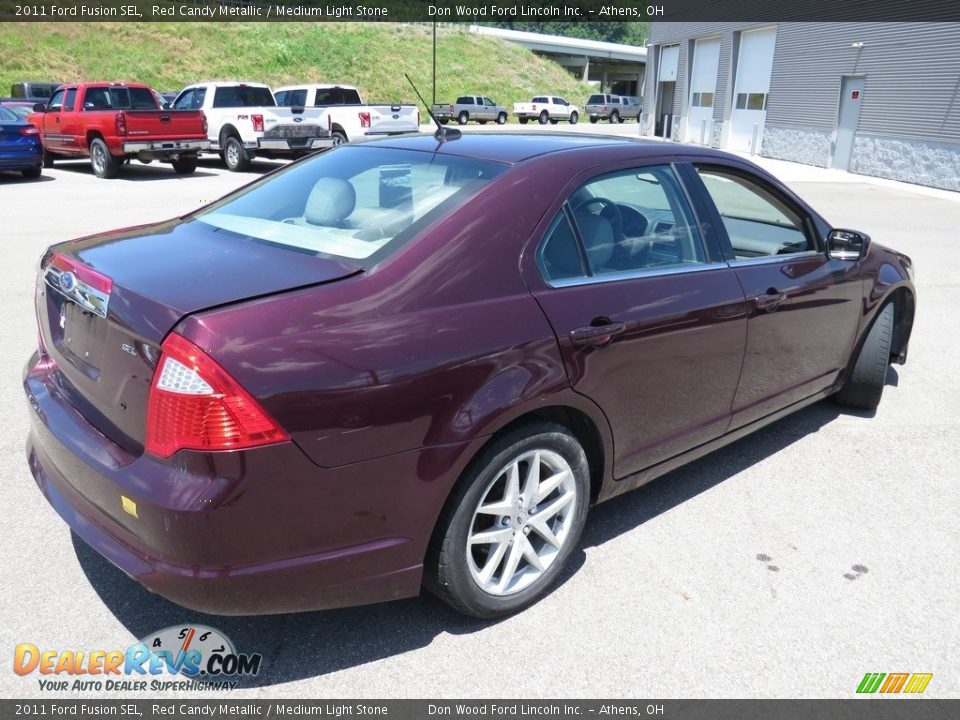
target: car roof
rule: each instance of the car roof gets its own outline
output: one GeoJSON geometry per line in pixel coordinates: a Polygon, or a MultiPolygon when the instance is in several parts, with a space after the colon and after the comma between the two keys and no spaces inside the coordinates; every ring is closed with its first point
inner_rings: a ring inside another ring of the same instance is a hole
{"type": "Polygon", "coordinates": [[[599,148],[616,147],[629,147],[636,151],[634,155],[692,154],[719,157],[733,157],[726,153],[702,146],[689,146],[646,138],[607,136],[578,133],[558,133],[484,132],[480,133],[465,133],[460,137],[439,143],[434,135],[421,134],[400,135],[385,139],[365,142],[361,145],[421,151],[513,164],[539,156],[562,151],[578,151],[589,153],[599,148]]]}
{"type": "Polygon", "coordinates": [[[268,85],[260,83],[239,80],[237,81],[205,81],[192,83],[184,87],[183,90],[201,87],[207,87],[211,86],[216,87],[222,87],[245,86],[270,89],[268,85]]]}

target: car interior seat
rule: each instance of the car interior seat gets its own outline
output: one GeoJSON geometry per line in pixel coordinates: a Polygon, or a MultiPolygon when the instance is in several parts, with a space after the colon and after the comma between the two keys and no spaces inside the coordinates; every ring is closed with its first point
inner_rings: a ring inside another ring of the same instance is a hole
{"type": "Polygon", "coordinates": [[[354,210],[356,203],[356,194],[353,185],[345,180],[333,177],[322,177],[315,184],[305,204],[304,211],[304,220],[312,225],[343,228],[348,226],[346,219],[354,210]]]}

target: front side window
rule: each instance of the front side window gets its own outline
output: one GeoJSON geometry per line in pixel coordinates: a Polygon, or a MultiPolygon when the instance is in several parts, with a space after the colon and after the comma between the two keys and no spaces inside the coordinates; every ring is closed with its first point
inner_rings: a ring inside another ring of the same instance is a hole
{"type": "Polygon", "coordinates": [[[230,233],[310,254],[372,263],[388,254],[432,221],[460,205],[507,167],[500,164],[423,152],[372,147],[352,146],[319,155],[310,161],[299,163],[219,202],[194,216],[199,222],[230,233]]]}
{"type": "Polygon", "coordinates": [[[774,191],[760,183],[720,168],[698,167],[697,170],[721,217],[736,258],[740,259],[791,254],[817,250],[805,230],[802,216],[776,195],[774,191]]]}
{"type": "Polygon", "coordinates": [[[54,112],[61,111],[62,109],[63,102],[65,91],[61,89],[56,91],[53,95],[48,105],[48,112],[54,112]]]}
{"type": "Polygon", "coordinates": [[[630,169],[598,177],[583,185],[567,199],[562,217],[556,218],[545,236],[538,257],[541,268],[546,278],[553,281],[585,276],[612,276],[666,268],[681,270],[706,263],[706,257],[694,217],[673,168],[669,164],[630,169]]]}

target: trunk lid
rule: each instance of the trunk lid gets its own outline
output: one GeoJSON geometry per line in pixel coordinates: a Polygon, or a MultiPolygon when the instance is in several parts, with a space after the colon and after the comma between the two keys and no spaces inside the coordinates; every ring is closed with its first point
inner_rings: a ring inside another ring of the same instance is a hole
{"type": "Polygon", "coordinates": [[[133,455],[142,452],[148,394],[164,336],[185,316],[206,309],[306,286],[334,281],[360,272],[359,266],[306,254],[223,231],[198,222],[173,221],[86,238],[52,247],[44,259],[37,284],[36,305],[42,344],[57,366],[55,378],[67,398],[95,428],[133,455]]]}

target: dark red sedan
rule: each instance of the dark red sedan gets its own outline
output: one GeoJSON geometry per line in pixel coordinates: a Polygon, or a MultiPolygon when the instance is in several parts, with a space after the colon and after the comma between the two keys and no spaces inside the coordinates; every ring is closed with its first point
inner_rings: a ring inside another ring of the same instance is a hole
{"type": "Polygon", "coordinates": [[[137,581],[183,605],[220,614],[276,613],[372,602],[417,595],[423,585],[463,612],[488,618],[528,606],[549,588],[577,543],[590,504],[607,500],[826,396],[863,409],[878,405],[888,364],[905,361],[916,303],[910,259],[856,231],[835,229],[787,188],[747,161],[705,148],[587,136],[487,134],[440,141],[430,137],[398,138],[338,148],[274,172],[190,216],[59,244],[45,253],[35,291],[40,345],[25,369],[24,388],[33,411],[28,460],[41,491],[76,533],[137,581]]]}

